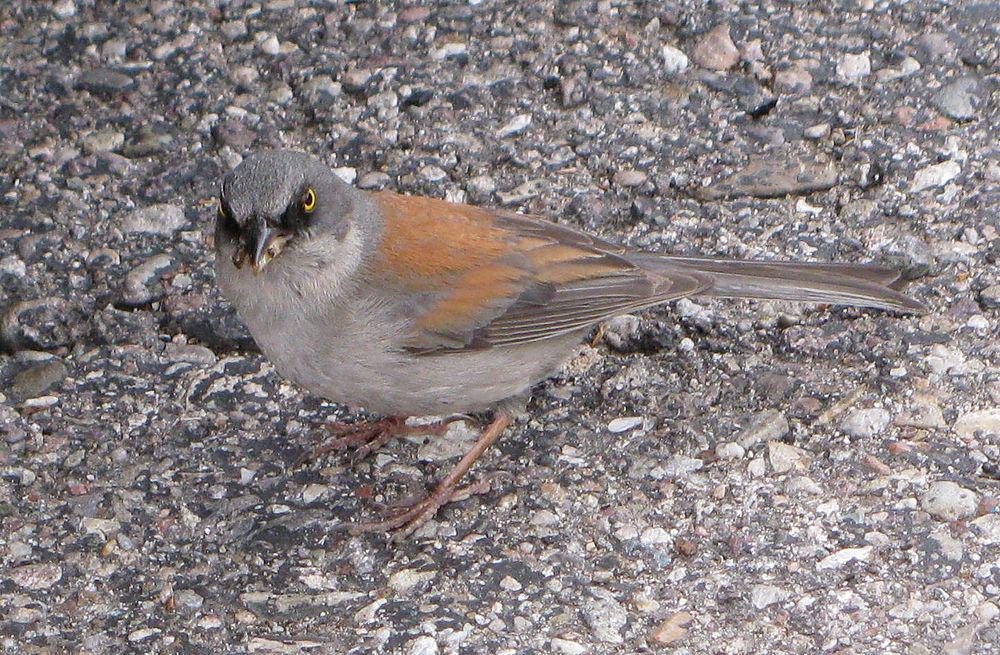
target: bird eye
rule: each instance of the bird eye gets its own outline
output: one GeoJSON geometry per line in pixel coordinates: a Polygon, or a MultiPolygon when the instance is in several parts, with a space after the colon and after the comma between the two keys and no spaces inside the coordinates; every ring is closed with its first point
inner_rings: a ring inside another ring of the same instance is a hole
{"type": "Polygon", "coordinates": [[[308,188],[305,193],[302,200],[302,210],[306,213],[311,213],[315,209],[317,200],[315,192],[312,188],[308,188]]]}

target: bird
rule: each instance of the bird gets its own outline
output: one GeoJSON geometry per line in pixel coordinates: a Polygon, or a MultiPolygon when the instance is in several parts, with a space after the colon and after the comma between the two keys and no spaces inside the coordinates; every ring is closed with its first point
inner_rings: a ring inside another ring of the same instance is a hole
{"type": "MultiPolygon", "coordinates": [[[[537,216],[385,191],[367,192],[342,181],[322,159],[301,150],[277,149],[252,152],[223,177],[214,234],[217,285],[278,373],[321,398],[383,415],[385,419],[335,426],[335,438],[316,453],[351,447],[364,455],[410,430],[406,417],[493,413],[475,443],[424,499],[388,518],[348,524],[352,533],[389,532],[405,538],[431,518],[460,491],[459,484],[476,461],[505,431],[534,386],[557,372],[593,327],[612,317],[691,296],[742,297],[858,306],[921,314],[926,308],[897,289],[900,271],[875,264],[745,260],[664,254],[634,249],[537,216]]],[[[448,418],[433,425],[441,432],[448,418]]]]}

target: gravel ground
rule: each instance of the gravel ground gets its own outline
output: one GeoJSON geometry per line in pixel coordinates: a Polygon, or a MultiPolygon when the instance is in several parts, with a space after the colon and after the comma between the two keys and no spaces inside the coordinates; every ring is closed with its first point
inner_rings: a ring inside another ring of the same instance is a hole
{"type": "Polygon", "coordinates": [[[1000,634],[1000,245],[996,214],[1000,199],[1000,5],[967,1],[695,2],[473,0],[438,4],[196,0],[119,3],[62,0],[0,3],[0,646],[16,653],[683,653],[995,653],[1000,634]],[[357,184],[536,212],[635,245],[676,252],[898,263],[931,313],[921,317],[770,302],[691,301],[612,321],[581,349],[563,373],[540,386],[519,424],[473,471],[490,489],[446,508],[411,541],[393,546],[380,536],[350,537],[335,527],[423,491],[473,433],[459,426],[446,440],[398,442],[358,466],[336,455],[302,467],[294,464],[345,411],[280,380],[214,289],[209,253],[218,180],[252,148],[278,145],[316,152],[357,184]]]}

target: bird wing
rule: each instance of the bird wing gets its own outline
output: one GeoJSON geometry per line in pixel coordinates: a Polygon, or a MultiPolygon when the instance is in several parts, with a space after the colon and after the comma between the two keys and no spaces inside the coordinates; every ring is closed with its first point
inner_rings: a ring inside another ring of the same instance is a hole
{"type": "Polygon", "coordinates": [[[374,262],[374,273],[397,294],[411,294],[416,301],[400,304],[408,308],[408,323],[412,328],[405,345],[410,352],[429,354],[515,345],[545,339],[585,328],[612,316],[703,291],[712,283],[698,274],[683,271],[649,272],[615,252],[621,248],[563,226],[529,216],[451,203],[436,199],[380,193],[375,196],[385,218],[384,232],[374,262]]]}

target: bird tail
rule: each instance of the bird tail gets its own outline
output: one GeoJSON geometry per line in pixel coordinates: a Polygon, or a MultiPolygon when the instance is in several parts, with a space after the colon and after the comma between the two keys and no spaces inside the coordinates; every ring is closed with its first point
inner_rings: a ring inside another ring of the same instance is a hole
{"type": "Polygon", "coordinates": [[[894,288],[900,281],[899,270],[872,264],[814,263],[781,261],[734,260],[641,253],[628,258],[647,270],[668,273],[672,272],[693,275],[707,279],[708,285],[699,295],[787,300],[881,308],[905,312],[924,313],[928,308],[894,288]]]}

